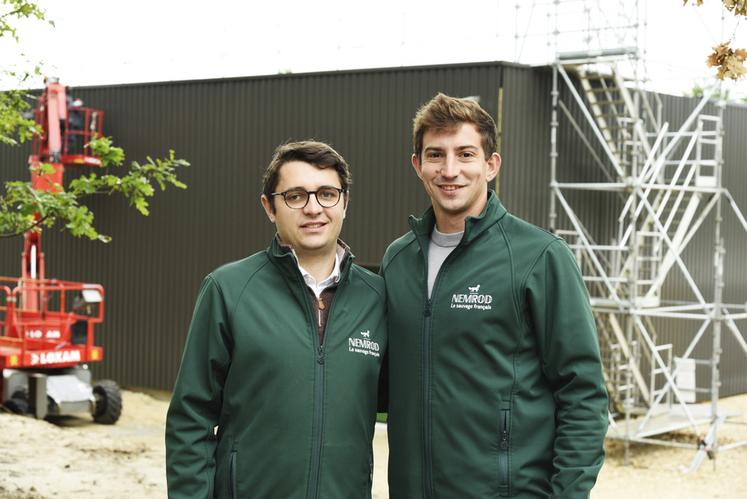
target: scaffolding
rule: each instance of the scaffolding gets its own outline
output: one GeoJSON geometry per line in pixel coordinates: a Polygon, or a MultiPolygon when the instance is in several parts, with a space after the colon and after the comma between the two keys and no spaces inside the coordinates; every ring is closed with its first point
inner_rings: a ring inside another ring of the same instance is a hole
{"type": "Polygon", "coordinates": [[[662,102],[657,94],[645,91],[644,53],[640,49],[646,26],[643,1],[556,0],[523,4],[516,10],[532,8],[530,18],[543,5],[554,43],[552,94],[549,228],[566,239],[574,252],[589,293],[599,332],[606,384],[610,395],[609,437],[625,441],[625,462],[629,462],[631,441],[694,449],[696,453],[688,471],[695,471],[705,457],[747,444],[747,440],[719,446],[718,430],[732,415],[719,408],[721,335],[731,333],[747,357],[747,344],[737,324],[747,319],[747,305],[723,303],[725,246],[722,222],[725,210],[731,210],[747,233],[747,221],[722,181],[724,100],[713,106],[708,92],[676,131],[662,119],[662,102]],[[713,230],[713,295],[706,297],[682,253],[706,227],[713,230]],[[560,164],[558,151],[561,116],[594,163],[593,172],[560,164]],[[659,342],[657,330],[665,320],[676,326],[677,334],[687,335],[684,351],[659,342]],[[673,278],[689,291],[685,297],[670,298],[667,285],[673,278]],[[676,429],[692,434],[691,442],[675,441],[663,435],[676,429]],[[696,369],[710,371],[710,384],[704,387],[696,385],[696,369]],[[606,209],[615,214],[614,224],[600,218],[606,209]],[[702,356],[703,346],[710,339],[710,355],[702,356]],[[698,399],[711,402],[707,406],[693,403],[698,399]]]}

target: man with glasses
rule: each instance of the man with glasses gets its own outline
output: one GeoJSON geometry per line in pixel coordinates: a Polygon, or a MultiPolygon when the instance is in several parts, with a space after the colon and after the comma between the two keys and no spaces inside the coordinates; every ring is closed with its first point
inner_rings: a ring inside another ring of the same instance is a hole
{"type": "Polygon", "coordinates": [[[410,217],[411,231],[391,244],[383,258],[382,273],[386,281],[390,339],[389,348],[389,499],[480,499],[501,497],[524,498],[587,498],[603,463],[603,443],[607,426],[607,401],[594,322],[585,286],[572,253],[561,239],[508,213],[488,186],[497,175],[502,161],[496,150],[496,126],[491,116],[474,101],[439,94],[419,110],[414,120],[412,164],[433,204],[422,218],[410,217]]]}
{"type": "Polygon", "coordinates": [[[263,179],[262,207],[278,232],[267,250],[219,268],[204,279],[198,298],[167,418],[166,435],[166,457],[169,498],[302,498],[341,499],[371,497],[372,445],[377,399],[377,385],[382,357],[387,343],[383,279],[352,263],[353,255],[339,237],[348,204],[351,176],[345,160],[326,143],[307,141],[279,145],[263,179]]]}

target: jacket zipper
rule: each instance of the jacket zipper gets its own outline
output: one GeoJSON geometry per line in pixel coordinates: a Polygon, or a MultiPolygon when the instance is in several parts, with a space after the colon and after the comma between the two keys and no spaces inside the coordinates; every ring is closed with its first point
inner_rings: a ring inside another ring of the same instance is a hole
{"type": "Polygon", "coordinates": [[[508,496],[509,488],[509,449],[510,427],[510,409],[502,409],[501,413],[501,429],[498,460],[499,474],[499,492],[501,496],[508,496]]]}
{"type": "Polygon", "coordinates": [[[423,446],[425,470],[424,474],[426,498],[433,498],[432,468],[431,429],[431,422],[430,405],[431,401],[430,392],[430,360],[431,338],[431,300],[429,297],[426,301],[424,313],[424,327],[422,357],[423,368],[423,415],[424,419],[423,430],[423,446]]]}
{"type": "MultiPolygon", "coordinates": [[[[314,326],[311,333],[315,335],[317,341],[314,392],[314,413],[312,431],[312,439],[313,443],[310,482],[307,497],[309,499],[318,499],[321,471],[321,456],[323,444],[324,412],[325,384],[325,359],[324,342],[319,338],[318,329],[314,326]]],[[[326,326],[324,336],[326,338],[337,296],[344,286],[345,279],[342,275],[337,290],[332,298],[326,326]]],[[[307,311],[311,326],[315,322],[311,311],[310,302],[307,298],[307,311]]],[[[299,275],[299,282],[305,293],[307,286],[299,275]]],[[[321,322],[320,314],[317,321],[321,322]]],[[[319,303],[322,303],[320,298],[319,303]]]]}
{"type": "MultiPolygon", "coordinates": [[[[432,452],[431,435],[432,427],[431,404],[431,356],[433,299],[436,295],[436,291],[442,274],[448,263],[461,248],[461,241],[444,260],[441,265],[434,281],[431,296],[428,298],[427,277],[425,281],[425,292],[426,300],[424,312],[424,323],[422,355],[423,375],[423,436],[424,482],[425,499],[433,499],[434,495],[432,460],[432,452]]],[[[424,259],[425,269],[427,273],[427,260],[425,248],[420,244],[424,259]]]]}
{"type": "Polygon", "coordinates": [[[312,453],[311,474],[311,480],[308,493],[308,499],[317,499],[318,493],[321,470],[321,456],[323,441],[323,433],[324,413],[323,409],[324,395],[324,364],[325,360],[323,343],[317,346],[316,359],[314,415],[314,420],[312,429],[314,446],[312,453]]]}

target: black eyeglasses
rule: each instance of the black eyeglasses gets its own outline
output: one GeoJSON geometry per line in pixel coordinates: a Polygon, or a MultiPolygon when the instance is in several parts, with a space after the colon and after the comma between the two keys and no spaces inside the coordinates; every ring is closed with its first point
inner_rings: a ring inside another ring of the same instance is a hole
{"type": "Polygon", "coordinates": [[[319,205],[325,208],[331,208],[337,205],[342,195],[347,190],[330,186],[324,186],[314,191],[307,191],[301,188],[296,188],[280,192],[270,193],[271,197],[279,195],[283,197],[285,204],[292,209],[304,209],[308,203],[311,194],[314,195],[319,205]]]}

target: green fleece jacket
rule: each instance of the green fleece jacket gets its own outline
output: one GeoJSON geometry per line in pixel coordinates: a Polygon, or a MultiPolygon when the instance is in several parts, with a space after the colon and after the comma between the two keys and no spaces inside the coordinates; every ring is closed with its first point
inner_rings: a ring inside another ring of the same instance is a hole
{"type": "Polygon", "coordinates": [[[410,218],[411,232],[390,244],[381,267],[386,282],[389,332],[389,499],[483,499],[497,497],[537,498],[542,497],[587,498],[603,462],[603,442],[607,426],[607,404],[595,325],[584,284],[572,254],[561,239],[509,214],[491,191],[482,215],[467,218],[463,239],[441,266],[429,300],[427,296],[427,259],[429,238],[435,222],[431,208],[422,219],[410,218]]]}
{"type": "Polygon", "coordinates": [[[372,443],[376,413],[377,387],[382,357],[387,343],[383,279],[352,263],[352,256],[348,251],[341,264],[341,278],[330,308],[323,343],[320,343],[310,295],[291,253],[284,252],[275,241],[268,250],[222,267],[207,276],[200,290],[167,418],[166,433],[166,459],[169,498],[338,499],[367,498],[371,495],[372,443]]]}

